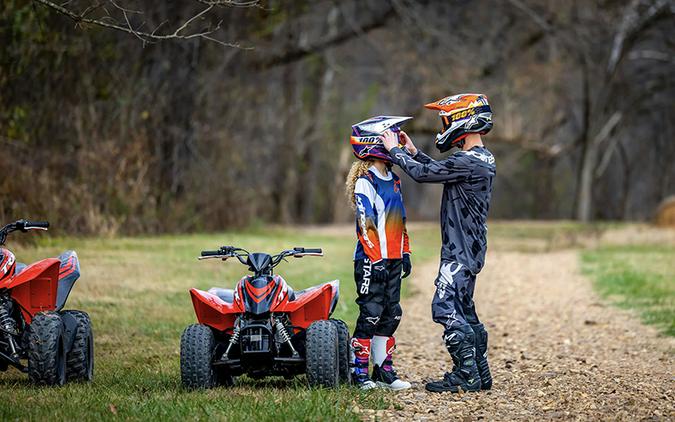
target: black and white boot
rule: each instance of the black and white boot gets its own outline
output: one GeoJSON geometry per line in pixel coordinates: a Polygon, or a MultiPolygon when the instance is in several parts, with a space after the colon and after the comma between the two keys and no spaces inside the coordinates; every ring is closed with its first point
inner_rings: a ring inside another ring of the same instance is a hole
{"type": "Polygon", "coordinates": [[[476,362],[481,380],[481,390],[490,390],[492,385],[492,379],[488,363],[487,355],[488,343],[488,334],[483,324],[470,325],[475,335],[476,362]]]}
{"type": "Polygon", "coordinates": [[[411,384],[399,378],[393,366],[393,360],[392,356],[396,347],[394,337],[374,336],[372,343],[372,355],[374,366],[372,374],[372,380],[376,383],[378,387],[394,390],[402,390],[411,388],[411,384]]]}
{"type": "Polygon", "coordinates": [[[451,373],[446,372],[441,380],[430,382],[426,384],[426,390],[433,392],[450,392],[457,393],[461,391],[466,392],[473,392],[480,391],[481,387],[481,380],[476,362],[475,335],[470,325],[466,324],[451,330],[447,330],[444,336],[445,344],[455,364],[455,369],[451,373]]]}

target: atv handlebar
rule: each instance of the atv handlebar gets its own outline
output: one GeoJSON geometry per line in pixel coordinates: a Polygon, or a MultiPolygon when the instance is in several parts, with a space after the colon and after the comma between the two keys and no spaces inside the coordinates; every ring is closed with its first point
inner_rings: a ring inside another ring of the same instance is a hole
{"type": "Polygon", "coordinates": [[[210,257],[223,255],[221,251],[212,251],[206,250],[201,252],[201,257],[210,257]]]}
{"type": "Polygon", "coordinates": [[[24,230],[36,229],[47,230],[49,227],[49,222],[43,221],[29,222],[31,221],[25,221],[24,226],[24,230]]]}
{"type": "MultiPolygon", "coordinates": [[[[197,259],[209,259],[218,258],[224,260],[226,260],[231,257],[236,257],[243,265],[248,265],[247,258],[251,253],[244,249],[232,246],[223,246],[218,250],[207,250],[201,251],[201,255],[197,259]]],[[[323,256],[322,248],[312,248],[296,247],[292,249],[282,251],[275,255],[271,256],[272,260],[271,267],[275,267],[287,257],[292,256],[296,258],[300,258],[304,256],[323,256]]]]}
{"type": "Polygon", "coordinates": [[[323,253],[321,248],[307,248],[297,247],[292,250],[296,252],[296,256],[301,255],[299,256],[306,255],[318,255],[322,257],[323,253]]]}
{"type": "Polygon", "coordinates": [[[4,244],[6,240],[7,235],[12,232],[19,230],[19,231],[26,232],[29,230],[39,229],[40,230],[47,230],[49,226],[49,222],[43,221],[30,221],[23,219],[21,219],[6,225],[0,230],[0,245],[4,244]]]}

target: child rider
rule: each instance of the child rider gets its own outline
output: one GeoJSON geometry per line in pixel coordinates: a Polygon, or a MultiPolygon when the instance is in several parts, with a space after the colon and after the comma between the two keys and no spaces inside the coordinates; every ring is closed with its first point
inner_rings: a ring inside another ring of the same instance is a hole
{"type": "Polygon", "coordinates": [[[360,312],[351,341],[351,360],[353,381],[359,388],[366,389],[378,387],[400,390],[410,388],[411,384],[398,378],[392,362],[392,355],[395,349],[394,334],[401,320],[400,292],[401,280],[410,274],[411,266],[409,242],[405,224],[406,216],[399,177],[391,171],[391,159],[379,136],[387,129],[399,132],[399,125],[412,118],[389,116],[378,116],[354,125],[351,140],[353,151],[358,160],[352,166],[346,182],[347,193],[356,215],[356,230],[358,239],[354,256],[354,271],[357,293],[356,301],[360,312]],[[370,357],[373,361],[373,370],[371,379],[368,368],[370,357]]]}

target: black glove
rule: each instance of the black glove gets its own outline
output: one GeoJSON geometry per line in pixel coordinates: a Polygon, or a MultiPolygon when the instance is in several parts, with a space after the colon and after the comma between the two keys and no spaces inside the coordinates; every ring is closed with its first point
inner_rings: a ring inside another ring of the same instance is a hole
{"type": "Polygon", "coordinates": [[[372,275],[371,277],[373,282],[383,283],[387,281],[388,277],[388,272],[386,268],[386,260],[381,260],[376,263],[372,264],[372,275]]]}
{"type": "Polygon", "coordinates": [[[410,256],[410,254],[405,254],[403,255],[402,268],[402,278],[406,278],[407,277],[411,274],[412,268],[412,264],[410,256]]]}

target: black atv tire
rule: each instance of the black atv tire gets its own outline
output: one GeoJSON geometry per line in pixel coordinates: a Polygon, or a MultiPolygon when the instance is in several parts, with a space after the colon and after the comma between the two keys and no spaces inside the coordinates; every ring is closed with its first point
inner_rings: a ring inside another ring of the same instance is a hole
{"type": "Polygon", "coordinates": [[[64,328],[59,314],[55,312],[42,312],[35,315],[28,329],[28,374],[31,382],[51,386],[62,386],[66,380],[66,354],[64,338],[64,328]]]}
{"type": "Polygon", "coordinates": [[[77,324],[75,330],[73,342],[71,349],[66,355],[66,377],[68,381],[82,381],[89,382],[93,380],[94,362],[94,349],[93,334],[91,326],[91,321],[88,314],[84,312],[75,310],[61,311],[61,315],[69,315],[76,320],[77,324]]]}
{"type": "Polygon", "coordinates": [[[336,388],[339,383],[339,376],[340,372],[338,354],[338,330],[335,324],[327,320],[320,320],[312,323],[308,328],[306,332],[306,376],[310,387],[317,387],[336,388]]]}
{"type": "Polygon", "coordinates": [[[338,344],[339,378],[340,382],[344,384],[351,384],[351,379],[349,363],[350,352],[349,347],[350,336],[348,328],[344,321],[335,319],[329,319],[336,327],[338,331],[338,344]]]}
{"type": "Polygon", "coordinates": [[[209,327],[201,324],[192,324],[185,329],[181,336],[180,353],[180,358],[181,380],[184,387],[191,389],[205,389],[212,388],[218,385],[218,375],[212,365],[212,361],[216,342],[213,332],[209,327]]]}

